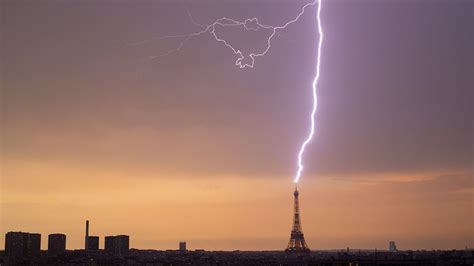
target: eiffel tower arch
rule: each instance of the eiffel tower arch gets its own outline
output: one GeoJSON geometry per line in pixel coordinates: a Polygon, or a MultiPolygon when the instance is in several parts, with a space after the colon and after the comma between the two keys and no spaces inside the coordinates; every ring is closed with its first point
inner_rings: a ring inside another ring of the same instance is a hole
{"type": "Polygon", "coordinates": [[[311,252],[306,243],[302,229],[299,208],[299,193],[295,185],[294,198],[294,210],[293,223],[293,227],[291,231],[290,238],[287,247],[285,251],[288,253],[299,254],[303,254],[311,252]]]}

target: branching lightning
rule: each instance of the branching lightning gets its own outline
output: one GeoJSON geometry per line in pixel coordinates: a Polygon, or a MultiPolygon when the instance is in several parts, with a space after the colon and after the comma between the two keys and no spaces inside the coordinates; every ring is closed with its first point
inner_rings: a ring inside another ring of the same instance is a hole
{"type": "MultiPolygon", "coordinates": [[[[153,40],[161,40],[173,38],[181,40],[175,48],[169,50],[162,54],[154,56],[151,56],[147,59],[153,60],[170,55],[181,50],[185,44],[192,38],[202,35],[209,32],[215,40],[223,44],[233,52],[237,57],[235,65],[241,68],[249,67],[253,69],[255,62],[255,58],[265,56],[270,49],[272,41],[277,32],[286,28],[290,25],[298,21],[305,12],[308,7],[316,5],[318,0],[308,3],[303,6],[297,16],[293,19],[280,26],[273,26],[260,23],[256,17],[246,19],[241,21],[225,17],[221,17],[209,25],[197,23],[187,9],[188,16],[192,24],[202,29],[193,33],[182,35],[171,35],[153,38],[153,40]],[[216,26],[229,27],[235,27],[239,26],[248,31],[258,31],[262,29],[270,30],[270,35],[268,36],[266,45],[263,50],[247,54],[251,58],[250,63],[242,62],[245,57],[243,53],[223,38],[219,37],[216,31],[216,26]]],[[[304,168],[303,161],[303,157],[306,147],[313,138],[315,127],[315,116],[317,108],[317,87],[320,74],[320,63],[323,34],[320,17],[322,0],[319,0],[317,11],[317,24],[319,36],[316,67],[316,74],[312,83],[312,89],[313,105],[310,117],[311,124],[309,133],[300,147],[298,154],[297,171],[293,182],[297,183],[301,176],[304,168]]],[[[152,40],[146,41],[137,42],[130,45],[140,45],[148,42],[152,40]]]]}

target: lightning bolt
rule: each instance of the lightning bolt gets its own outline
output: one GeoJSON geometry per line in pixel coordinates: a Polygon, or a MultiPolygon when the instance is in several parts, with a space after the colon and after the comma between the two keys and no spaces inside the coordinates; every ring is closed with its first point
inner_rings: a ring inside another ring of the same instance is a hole
{"type": "MultiPolygon", "coordinates": [[[[189,11],[187,10],[188,16],[193,25],[203,29],[193,33],[182,35],[169,35],[155,38],[130,44],[131,45],[141,45],[151,41],[168,39],[173,38],[181,40],[175,48],[169,50],[162,54],[154,56],[149,56],[149,60],[158,59],[180,51],[189,40],[195,37],[208,33],[218,42],[223,44],[233,52],[237,57],[235,65],[241,68],[249,67],[253,68],[257,57],[264,57],[270,49],[272,40],[279,30],[283,30],[293,23],[297,22],[309,6],[315,6],[318,0],[313,1],[304,5],[296,17],[280,26],[273,26],[260,23],[256,17],[246,19],[241,21],[225,17],[219,18],[212,23],[207,25],[196,22],[189,11]],[[247,31],[258,31],[263,29],[272,31],[267,39],[267,43],[263,50],[248,54],[251,60],[250,63],[243,62],[244,54],[230,43],[223,38],[219,37],[216,31],[216,26],[227,27],[242,27],[247,31]]],[[[319,1],[317,12],[317,24],[319,36],[318,50],[316,64],[316,74],[312,83],[312,91],[313,105],[310,117],[311,128],[308,135],[300,147],[298,154],[297,171],[293,182],[297,183],[301,176],[304,168],[303,161],[303,157],[307,146],[313,138],[315,126],[315,116],[317,108],[317,87],[320,74],[320,66],[321,50],[323,38],[323,34],[320,17],[322,0],[319,1]]]]}
{"type": "Polygon", "coordinates": [[[309,134],[305,140],[302,144],[298,154],[298,169],[294,181],[296,183],[298,182],[301,176],[302,172],[304,168],[303,161],[303,156],[307,145],[312,139],[314,134],[315,124],[315,116],[317,109],[317,87],[320,74],[321,50],[323,38],[323,32],[321,24],[321,16],[320,18],[321,10],[322,0],[319,0],[319,3],[317,11],[317,21],[319,37],[317,58],[316,63],[316,74],[313,80],[312,86],[313,106],[311,113],[310,119],[311,121],[311,125],[309,134]]]}

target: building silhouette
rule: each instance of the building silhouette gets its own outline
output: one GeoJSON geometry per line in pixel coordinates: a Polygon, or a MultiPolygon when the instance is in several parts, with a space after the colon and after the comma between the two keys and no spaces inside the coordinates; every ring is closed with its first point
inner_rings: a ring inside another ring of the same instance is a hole
{"type": "Polygon", "coordinates": [[[116,245],[116,237],[114,236],[105,236],[104,249],[105,253],[108,255],[115,255],[116,245]]]}
{"type": "Polygon", "coordinates": [[[130,237],[127,235],[119,235],[115,236],[106,236],[105,239],[105,245],[104,249],[106,253],[106,254],[116,256],[124,256],[128,255],[129,251],[129,241],[130,237]]]}
{"type": "Polygon", "coordinates": [[[55,234],[49,234],[48,237],[48,255],[58,255],[64,253],[66,250],[66,235],[57,233],[55,234]]]}
{"type": "Polygon", "coordinates": [[[85,250],[88,251],[98,251],[99,249],[99,237],[97,236],[90,236],[89,233],[89,220],[86,220],[85,237],[85,250]]]}
{"type": "Polygon", "coordinates": [[[88,236],[88,240],[87,241],[88,245],[87,250],[90,251],[98,251],[99,249],[99,236],[88,236]]]}
{"type": "Polygon", "coordinates": [[[397,250],[397,247],[395,243],[395,241],[390,241],[389,244],[389,251],[394,252],[398,251],[397,250]]]}
{"type": "Polygon", "coordinates": [[[41,251],[41,234],[37,233],[28,233],[28,256],[32,257],[36,257],[40,255],[41,251]]]}
{"type": "Polygon", "coordinates": [[[181,241],[183,242],[179,242],[179,251],[182,251],[183,252],[187,250],[186,243],[185,241],[181,241]]]}
{"type": "Polygon", "coordinates": [[[41,241],[41,235],[36,233],[20,232],[7,232],[5,239],[5,255],[12,258],[29,257],[36,257],[40,255],[41,241]]]}
{"type": "Polygon", "coordinates": [[[9,232],[6,234],[5,241],[5,253],[7,257],[21,257],[26,255],[27,253],[27,241],[28,233],[20,232],[9,232]]]}
{"type": "Polygon", "coordinates": [[[88,246],[89,234],[89,220],[86,220],[85,238],[85,242],[84,249],[87,250],[88,250],[89,244],[88,246]]]}
{"type": "Polygon", "coordinates": [[[291,231],[290,238],[288,245],[285,251],[289,253],[300,255],[311,252],[307,245],[305,241],[304,236],[302,229],[299,208],[299,193],[295,185],[294,198],[294,210],[293,223],[293,227],[291,231]]]}

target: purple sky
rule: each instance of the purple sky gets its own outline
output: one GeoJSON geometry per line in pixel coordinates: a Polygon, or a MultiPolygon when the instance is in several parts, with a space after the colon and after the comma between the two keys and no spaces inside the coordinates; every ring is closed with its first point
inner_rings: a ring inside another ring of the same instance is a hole
{"type": "MultiPolygon", "coordinates": [[[[149,1],[112,3],[105,1],[95,4],[89,1],[73,4],[55,2],[7,1],[4,23],[4,62],[6,154],[14,156],[37,144],[32,139],[17,133],[25,127],[41,127],[37,133],[81,128],[84,136],[100,134],[94,123],[107,128],[132,126],[137,123],[163,128],[164,134],[177,130],[191,131],[194,127],[211,128],[217,145],[210,152],[223,153],[213,160],[200,162],[202,174],[231,172],[244,175],[249,173],[289,175],[294,171],[296,150],[308,127],[308,113],[310,109],[309,85],[314,73],[315,41],[314,13],[309,13],[274,40],[272,48],[266,57],[257,59],[256,68],[241,70],[233,66],[234,58],[232,53],[206,35],[191,40],[182,51],[169,57],[140,64],[149,55],[161,54],[178,43],[173,40],[158,41],[132,48],[126,44],[163,35],[188,33],[198,30],[188,21],[184,7],[188,7],[197,21],[207,24],[220,16],[240,18],[258,16],[262,23],[279,25],[291,18],[299,11],[301,4],[286,2],[253,4],[228,1],[224,3],[174,4],[149,1]],[[236,152],[240,154],[250,152],[252,156],[232,156],[236,152]],[[240,140],[229,141],[236,133],[240,140]],[[234,151],[228,154],[222,144],[234,151]]],[[[323,49],[316,139],[306,158],[308,173],[313,174],[465,168],[472,167],[472,99],[472,15],[467,1],[384,1],[328,1],[322,15],[324,30],[327,34],[323,49]]],[[[179,171],[191,170],[192,160],[182,160],[179,171]]],[[[155,159],[140,151],[136,159],[144,163],[155,159]]],[[[183,153],[166,155],[170,161],[181,160],[183,153]]],[[[245,32],[235,40],[245,42],[245,32]]],[[[200,151],[199,142],[189,149],[200,151]]],[[[107,157],[107,152],[95,151],[101,157],[107,157]]],[[[256,44],[261,46],[265,39],[257,39],[256,44]]]]}

